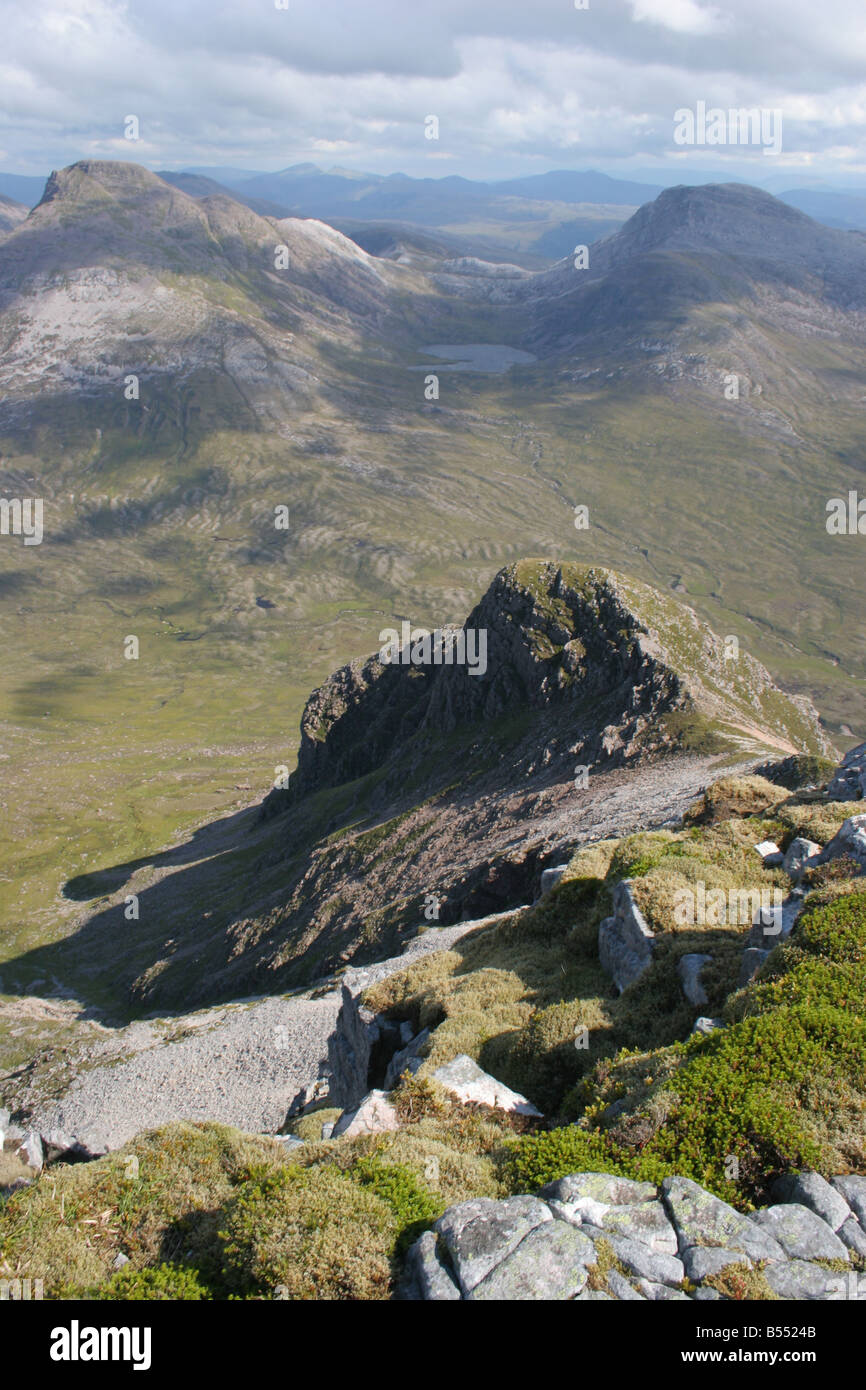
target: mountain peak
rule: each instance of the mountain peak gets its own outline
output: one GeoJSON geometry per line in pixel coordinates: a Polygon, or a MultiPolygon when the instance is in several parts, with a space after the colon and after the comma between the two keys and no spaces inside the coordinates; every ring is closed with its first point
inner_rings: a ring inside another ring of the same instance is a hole
{"type": "Polygon", "coordinates": [[[444,645],[456,642],[467,658],[450,660],[424,644],[422,631],[402,632],[402,647],[345,665],[311,696],[303,715],[298,766],[288,793],[275,792],[266,801],[266,813],[280,810],[293,799],[392,765],[398,779],[426,748],[474,725],[480,732],[529,710],[532,728],[525,736],[533,762],[541,755],[547,767],[564,760],[616,765],[654,754],[702,746],[702,751],[827,751],[815,709],[806,701],[782,693],[763,666],[745,653],[729,659],[723,641],[694,612],[664,593],[603,568],[541,560],[524,560],[500,570],[462,628],[442,628],[444,645]]]}

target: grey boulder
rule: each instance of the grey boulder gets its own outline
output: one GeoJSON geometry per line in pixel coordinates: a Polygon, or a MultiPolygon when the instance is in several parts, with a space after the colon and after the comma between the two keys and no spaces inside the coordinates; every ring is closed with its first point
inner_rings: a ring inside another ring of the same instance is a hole
{"type": "Polygon", "coordinates": [[[629,985],[639,978],[651,964],[654,936],[634,899],[631,880],[623,879],[616,884],[613,893],[613,914],[602,921],[599,927],[598,946],[601,967],[612,979],[620,993],[629,985]]]}
{"type": "Polygon", "coordinates": [[[847,1249],[828,1224],[810,1208],[795,1202],[773,1206],[760,1210],[751,1217],[752,1221],[775,1237],[790,1259],[806,1260],[847,1258],[847,1249]]]}
{"type": "Polygon", "coordinates": [[[592,1242],[576,1228],[560,1221],[552,1221],[535,1227],[504,1260],[498,1263],[486,1277],[473,1287],[468,1296],[470,1300],[547,1301],[573,1299],[584,1289],[588,1275],[587,1266],[597,1263],[597,1256],[592,1242]]]}
{"type": "Polygon", "coordinates": [[[677,966],[677,972],[684,995],[687,1001],[696,1008],[704,1006],[708,1001],[706,992],[701,981],[701,973],[705,965],[709,963],[712,959],[711,955],[700,953],[688,953],[680,957],[677,966]]]}
{"type": "Polygon", "coordinates": [[[530,1196],[518,1196],[499,1201],[487,1198],[476,1198],[449,1208],[435,1224],[434,1229],[444,1242],[461,1291],[466,1296],[499,1264],[509,1256],[533,1229],[554,1219],[550,1209],[538,1199],[530,1196]]]}
{"type": "Polygon", "coordinates": [[[722,1200],[707,1192],[692,1180],[682,1177],[669,1177],[664,1180],[661,1190],[664,1202],[677,1233],[681,1252],[691,1246],[712,1245],[748,1255],[751,1259],[773,1261],[785,1259],[784,1251],[778,1241],[722,1200]]]}
{"type": "Polygon", "coordinates": [[[835,1231],[851,1216],[851,1210],[843,1195],[817,1173],[807,1170],[798,1174],[786,1174],[775,1181],[771,1188],[771,1193],[779,1202],[800,1204],[808,1208],[821,1218],[835,1231]]]}

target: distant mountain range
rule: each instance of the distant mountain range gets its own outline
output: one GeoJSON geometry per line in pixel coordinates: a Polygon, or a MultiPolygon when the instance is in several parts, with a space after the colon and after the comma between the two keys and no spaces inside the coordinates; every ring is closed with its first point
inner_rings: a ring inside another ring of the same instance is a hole
{"type": "MultiPolygon", "coordinates": [[[[620,226],[635,209],[658,196],[665,184],[613,178],[599,171],[562,170],[505,180],[486,182],[459,177],[415,178],[399,173],[382,175],[301,163],[272,174],[221,167],[200,167],[182,171],[160,171],[159,177],[197,199],[225,192],[263,216],[318,218],[364,240],[367,230],[376,227],[418,228],[442,236],[441,249],[497,260],[511,260],[534,269],[568,254],[575,245],[592,243],[620,226]]],[[[866,190],[805,187],[778,192],[778,198],[826,225],[842,229],[866,227],[866,190]]],[[[0,194],[29,208],[42,197],[45,182],[35,177],[0,173],[0,194]]],[[[682,170],[682,184],[707,184],[706,176],[682,170]]],[[[9,229],[0,220],[0,234],[9,229]]]]}

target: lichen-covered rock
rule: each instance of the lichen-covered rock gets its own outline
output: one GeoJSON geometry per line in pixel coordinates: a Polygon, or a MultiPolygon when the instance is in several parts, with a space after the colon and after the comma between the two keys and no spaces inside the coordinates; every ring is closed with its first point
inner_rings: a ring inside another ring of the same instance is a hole
{"type": "Polygon", "coordinates": [[[585,1222],[600,1226],[605,1213],[611,1208],[651,1202],[656,1199],[656,1189],[653,1184],[597,1173],[590,1172],[569,1175],[544,1186],[538,1195],[556,1208],[556,1215],[577,1225],[585,1222]]]}
{"type": "Polygon", "coordinates": [[[606,1279],[607,1285],[614,1297],[620,1301],[645,1301],[645,1295],[637,1290],[629,1280],[617,1270],[613,1269],[608,1272],[606,1279]]]}
{"type": "Polygon", "coordinates": [[[522,1239],[515,1249],[472,1289],[468,1296],[470,1300],[565,1300],[575,1298],[586,1285],[589,1265],[597,1263],[597,1255],[592,1242],[577,1229],[563,1222],[553,1221],[538,1226],[522,1239]]]}
{"type": "Polygon", "coordinates": [[[807,1207],[797,1203],[787,1203],[774,1206],[758,1211],[751,1219],[775,1238],[790,1258],[807,1260],[848,1258],[846,1247],[826,1222],[807,1207]]]}
{"type": "Polygon", "coordinates": [[[862,871],[866,871],[866,814],[860,814],[847,819],[823,851],[820,857],[822,864],[840,857],[853,859],[859,866],[862,871]]]}
{"type": "Polygon", "coordinates": [[[451,1208],[435,1223],[434,1229],[444,1241],[462,1293],[466,1296],[540,1224],[554,1221],[551,1211],[542,1201],[530,1196],[518,1196],[499,1201],[486,1198],[476,1198],[451,1208]]]}
{"type": "MultiPolygon", "coordinates": [[[[746,1216],[687,1178],[668,1177],[658,1190],[651,1184],[596,1172],[571,1174],[547,1185],[537,1196],[471,1200],[449,1209],[434,1225],[439,1240],[429,1233],[409,1251],[404,1297],[462,1299],[589,1301],[589,1293],[618,1301],[705,1299],[734,1296],[705,1283],[734,1265],[755,1282],[752,1296],[791,1299],[866,1298],[866,1281],[846,1259],[858,1246],[846,1236],[862,1230],[851,1214],[838,1236],[812,1208],[791,1200],[746,1216]]],[[[815,1174],[789,1175],[787,1189],[803,1179],[814,1200],[826,1202],[826,1193],[809,1181],[815,1174]]],[[[854,1178],[848,1188],[860,1201],[862,1180],[854,1178]]]]}
{"type": "Polygon", "coordinates": [[[400,1293],[401,1298],[408,1300],[441,1301],[459,1301],[461,1297],[460,1290],[443,1263],[438,1252],[437,1236],[428,1230],[413,1245],[407,1255],[404,1278],[400,1293]]]}
{"type": "Polygon", "coordinates": [[[645,1278],[638,1278],[637,1287],[642,1290],[646,1298],[653,1301],[671,1301],[688,1300],[688,1296],[683,1291],[675,1289],[664,1283],[649,1280],[645,1278]]]}
{"type": "Polygon", "coordinates": [[[751,1269],[752,1264],[748,1257],[741,1252],[715,1247],[692,1246],[685,1250],[682,1257],[686,1275],[692,1282],[699,1283],[708,1277],[718,1273],[731,1264],[739,1264],[751,1269]]]}
{"type": "Polygon", "coordinates": [[[786,1174],[777,1179],[771,1188],[771,1194],[780,1202],[802,1204],[823,1219],[835,1233],[851,1215],[851,1210],[847,1202],[840,1192],[819,1174],[808,1170],[797,1174],[786,1174]]]}
{"type": "Polygon", "coordinates": [[[841,1242],[845,1245],[846,1249],[861,1257],[866,1258],[866,1231],[856,1219],[852,1216],[840,1226],[837,1234],[841,1242]]]}
{"type": "Polygon", "coordinates": [[[660,1201],[654,1200],[648,1202],[609,1207],[597,1222],[605,1232],[638,1241],[655,1254],[673,1256],[677,1254],[678,1246],[677,1235],[660,1201]]]}
{"type": "Polygon", "coordinates": [[[784,1258],[784,1251],[779,1242],[725,1202],[709,1193],[692,1180],[682,1177],[669,1177],[663,1181],[661,1189],[666,1208],[677,1232],[681,1252],[691,1246],[705,1244],[741,1252],[756,1260],[778,1260],[784,1258]]]}
{"type": "Polygon", "coordinates": [[[816,1264],[801,1260],[791,1260],[768,1266],[763,1273],[770,1287],[780,1298],[788,1300],[827,1300],[839,1298],[844,1277],[834,1273],[816,1264]]]}
{"type": "Polygon", "coordinates": [[[866,1228],[866,1177],[855,1175],[847,1175],[832,1178],[829,1183],[842,1197],[856,1217],[860,1224],[866,1228]]]}
{"type": "Polygon", "coordinates": [[[685,1273],[682,1261],[674,1256],[656,1252],[640,1240],[617,1235],[604,1228],[604,1235],[617,1257],[626,1268],[636,1276],[647,1279],[655,1283],[678,1285],[684,1277],[685,1273]]]}

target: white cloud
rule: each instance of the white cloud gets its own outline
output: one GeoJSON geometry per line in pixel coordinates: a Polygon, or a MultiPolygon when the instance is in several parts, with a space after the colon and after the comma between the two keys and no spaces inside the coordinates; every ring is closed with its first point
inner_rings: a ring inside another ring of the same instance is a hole
{"type": "MultiPolygon", "coordinates": [[[[289,11],[278,11],[265,0],[151,0],[138,5],[119,0],[0,0],[3,76],[0,99],[6,169],[42,172],[97,150],[116,148],[127,113],[138,114],[149,162],[161,167],[231,164],[272,170],[306,158],[325,163],[331,154],[353,167],[421,174],[443,159],[470,176],[494,177],[558,166],[589,167],[595,163],[674,161],[671,113],[702,98],[710,105],[780,107],[784,112],[786,161],[810,161],[827,149],[826,170],[866,163],[866,5],[853,12],[850,0],[822,0],[819,23],[814,0],[727,0],[723,8],[700,0],[607,0],[579,13],[564,0],[503,4],[501,0],[436,0],[435,7],[393,0],[292,0],[289,11]],[[431,112],[441,119],[440,141],[424,141],[423,120],[431,112]]],[[[740,153],[728,156],[731,177],[746,167],[740,153]]]]}
{"type": "Polygon", "coordinates": [[[678,33],[697,35],[714,34],[724,29],[728,21],[715,7],[703,7],[694,0],[632,0],[634,19],[639,22],[648,22],[662,26],[678,33]]]}

